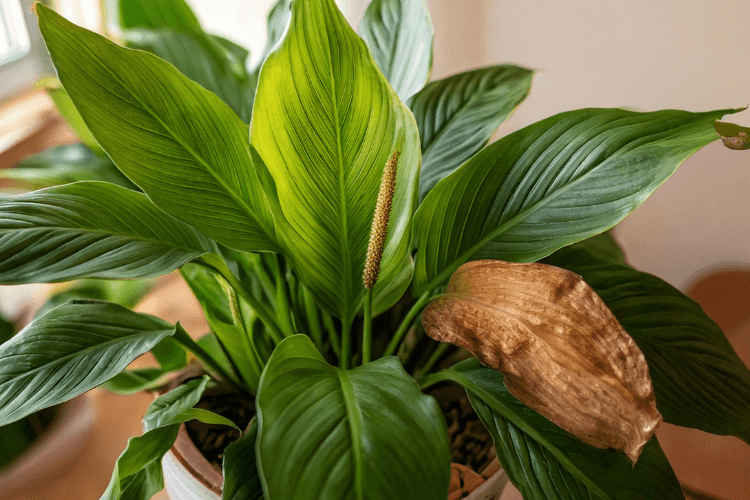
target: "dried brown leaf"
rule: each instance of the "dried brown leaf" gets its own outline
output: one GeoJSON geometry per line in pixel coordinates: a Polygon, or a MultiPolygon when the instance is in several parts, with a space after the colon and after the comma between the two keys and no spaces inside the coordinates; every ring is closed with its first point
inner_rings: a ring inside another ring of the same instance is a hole
{"type": "Polygon", "coordinates": [[[503,373],[507,389],[522,402],[583,441],[595,447],[622,450],[635,462],[661,421],[645,357],[598,295],[576,274],[557,267],[540,264],[521,264],[490,260],[468,262],[454,273],[444,295],[430,304],[423,313],[423,324],[428,335],[439,341],[452,343],[470,351],[484,364],[503,373]]]}
{"type": "Polygon", "coordinates": [[[726,122],[716,121],[714,125],[717,134],[721,137],[722,141],[727,148],[735,150],[745,150],[750,149],[750,128],[742,127],[738,125],[726,122]]]}

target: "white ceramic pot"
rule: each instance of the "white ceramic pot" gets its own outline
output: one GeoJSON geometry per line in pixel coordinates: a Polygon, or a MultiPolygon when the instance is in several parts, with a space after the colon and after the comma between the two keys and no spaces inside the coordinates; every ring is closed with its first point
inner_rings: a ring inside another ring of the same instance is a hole
{"type": "Polygon", "coordinates": [[[18,459],[0,472],[0,490],[3,496],[12,497],[26,493],[32,485],[39,481],[40,471],[44,471],[44,477],[50,478],[64,471],[67,466],[78,457],[90,438],[94,419],[94,411],[91,401],[84,395],[58,406],[57,412],[49,426],[18,459]]]}
{"type": "Polygon", "coordinates": [[[175,444],[162,460],[163,471],[165,482],[165,487],[172,500],[221,500],[223,481],[223,475],[213,467],[192,442],[183,424],[180,428],[175,444]]]}

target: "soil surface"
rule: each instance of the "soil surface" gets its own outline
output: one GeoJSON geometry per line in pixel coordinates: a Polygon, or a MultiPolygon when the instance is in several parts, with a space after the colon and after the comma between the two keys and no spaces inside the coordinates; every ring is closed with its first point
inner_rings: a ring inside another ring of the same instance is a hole
{"type": "MultiPolygon", "coordinates": [[[[186,423],[187,432],[196,446],[215,468],[221,473],[224,449],[240,437],[239,431],[223,425],[205,424],[196,420],[192,420],[186,423]]],[[[230,419],[242,429],[246,428],[255,414],[254,401],[238,394],[205,394],[196,407],[212,411],[230,419]]]]}
{"type": "Polygon", "coordinates": [[[453,463],[464,465],[479,473],[483,472],[484,470],[496,456],[493,440],[478,416],[474,411],[464,390],[456,385],[444,385],[428,392],[438,401],[445,416],[451,445],[451,459],[453,463]]]}
{"type": "MultiPolygon", "coordinates": [[[[443,386],[429,392],[438,400],[445,416],[451,445],[451,461],[466,466],[480,474],[496,456],[491,435],[487,431],[473,409],[464,390],[456,386],[443,386]]],[[[188,433],[197,447],[219,472],[222,468],[223,450],[239,437],[239,432],[226,426],[205,424],[194,420],[186,423],[188,433]]],[[[236,394],[206,394],[196,406],[215,412],[233,421],[242,429],[246,428],[255,413],[254,402],[246,397],[236,394]]]]}

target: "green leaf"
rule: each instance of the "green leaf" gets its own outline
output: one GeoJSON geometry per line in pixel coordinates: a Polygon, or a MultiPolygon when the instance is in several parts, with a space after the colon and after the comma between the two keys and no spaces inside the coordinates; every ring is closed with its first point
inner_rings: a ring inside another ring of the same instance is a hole
{"type": "Polygon", "coordinates": [[[212,333],[207,333],[201,337],[196,341],[197,343],[226,373],[233,373],[235,369],[226,352],[220,343],[216,335],[212,333]]]}
{"type": "MultiPolygon", "coordinates": [[[[553,261],[562,262],[568,258],[580,256],[587,259],[589,253],[593,254],[598,260],[615,264],[626,264],[625,256],[621,248],[610,232],[604,232],[586,239],[573,245],[559,250],[560,254],[554,254],[547,259],[551,262],[553,261]],[[578,251],[586,251],[586,256],[582,253],[578,251]]],[[[565,267],[558,264],[552,264],[561,267],[565,267]]]]}
{"type": "Polygon", "coordinates": [[[143,419],[144,431],[149,431],[161,427],[171,425],[174,418],[182,412],[195,406],[199,401],[210,381],[209,375],[204,375],[203,377],[186,382],[175,389],[155,399],[150,405],[143,419]]]}
{"type": "Polygon", "coordinates": [[[292,259],[300,277],[327,310],[348,322],[360,307],[364,293],[362,277],[371,225],[382,174],[387,161],[395,151],[399,151],[398,173],[380,279],[374,291],[377,310],[390,306],[397,294],[387,291],[387,287],[406,289],[410,275],[410,248],[411,218],[417,202],[416,193],[420,160],[418,132],[413,117],[380,73],[364,43],[349,26],[332,0],[298,0],[293,2],[291,23],[283,41],[264,63],[256,96],[251,140],[276,181],[282,210],[288,222],[284,253],[292,259]]]}
{"type": "Polygon", "coordinates": [[[271,8],[267,17],[267,34],[266,43],[259,62],[254,72],[258,76],[262,65],[268,56],[276,47],[276,46],[283,37],[289,23],[291,12],[290,12],[292,0],[277,0],[271,8]]]}
{"type": "Polygon", "coordinates": [[[263,493],[262,482],[257,468],[256,447],[258,428],[257,420],[253,419],[245,432],[240,438],[225,449],[223,456],[223,468],[224,482],[222,496],[222,500],[263,500],[263,493]]]}
{"type": "Polygon", "coordinates": [[[212,37],[201,32],[184,32],[168,29],[151,30],[145,29],[133,29],[125,32],[124,37],[129,47],[147,51],[152,53],[172,64],[184,75],[220,97],[245,123],[249,123],[252,114],[255,80],[249,77],[245,71],[244,64],[212,37]]]}
{"type": "Polygon", "coordinates": [[[53,101],[58,111],[78,136],[83,144],[98,155],[104,159],[104,152],[91,133],[69,97],[59,81],[53,77],[46,77],[37,82],[37,86],[43,88],[53,101]]]}
{"type": "Polygon", "coordinates": [[[83,144],[74,144],[54,147],[24,159],[14,168],[0,170],[0,178],[17,181],[19,185],[33,189],[38,189],[80,181],[102,181],[114,184],[130,189],[138,190],[136,186],[121,173],[108,157],[99,156],[83,144]]]}
{"type": "Polygon", "coordinates": [[[385,358],[347,371],[330,366],[317,351],[308,336],[296,335],[287,338],[278,345],[265,368],[256,400],[258,415],[258,467],[268,497],[289,500],[317,498],[433,500],[447,497],[450,472],[449,446],[444,417],[435,400],[421,393],[417,385],[394,357],[385,358]]]}
{"type": "Polygon", "coordinates": [[[196,16],[184,0],[118,0],[119,6],[120,23],[122,28],[170,28],[183,31],[202,31],[201,26],[196,16]]]}
{"type": "Polygon", "coordinates": [[[527,500],[561,499],[644,500],[684,500],[681,488],[668,461],[655,437],[649,441],[635,466],[623,453],[595,448],[585,444],[518,401],[506,390],[501,372],[483,367],[476,359],[465,361],[438,375],[445,380],[452,380],[465,387],[475,409],[493,436],[500,462],[513,484],[517,486],[527,500]]]}
{"type": "Polygon", "coordinates": [[[365,12],[359,31],[361,36],[367,44],[376,63],[400,98],[405,101],[421,89],[428,80],[432,69],[434,32],[428,8],[424,0],[373,0],[365,12]]]}
{"type": "Polygon", "coordinates": [[[166,214],[153,205],[145,195],[110,184],[99,182],[80,182],[0,199],[0,283],[7,284],[64,281],[81,278],[129,279],[154,277],[165,274],[216,248],[214,243],[190,227],[166,214]]]}
{"type": "Polygon", "coordinates": [[[13,322],[1,314],[0,315],[0,345],[9,340],[16,334],[16,327],[13,322]]]}
{"type": "Polygon", "coordinates": [[[423,159],[420,180],[420,198],[423,199],[436,183],[451,173],[485,146],[498,128],[527,96],[530,90],[533,74],[532,70],[510,65],[499,65],[479,69],[459,74],[431,83],[410,99],[407,103],[414,114],[420,133],[423,159]]]}
{"type": "Polygon", "coordinates": [[[217,35],[207,35],[227,51],[228,54],[241,64],[243,68],[244,68],[250,55],[250,51],[244,47],[232,41],[217,35]]]}
{"type": "Polygon", "coordinates": [[[514,262],[530,262],[543,258],[560,248],[611,228],[643,202],[688,156],[717,138],[713,131],[713,120],[738,110],[723,110],[699,113],[672,110],[644,113],[615,109],[585,109],[559,114],[518,131],[485,148],[431,190],[415,215],[417,253],[415,263],[414,287],[417,295],[440,285],[465,261],[487,257],[514,262]]]}
{"type": "Polygon", "coordinates": [[[195,408],[191,408],[174,415],[168,422],[172,424],[187,422],[193,420],[197,420],[205,424],[218,425],[223,425],[231,427],[241,433],[241,429],[233,422],[229,419],[223,416],[205,409],[195,408]]]}
{"type": "Polygon", "coordinates": [[[169,337],[164,339],[151,350],[162,370],[166,372],[180,370],[186,367],[188,362],[187,353],[181,344],[169,337]]]}
{"type": "Polygon", "coordinates": [[[150,280],[141,280],[119,281],[91,279],[73,281],[60,291],[53,294],[34,315],[39,317],[55,307],[74,300],[98,300],[112,302],[130,308],[135,307],[142,297],[152,289],[154,283],[150,280]]]}
{"type": "Polygon", "coordinates": [[[710,433],[736,436],[750,444],[750,372],[737,355],[717,324],[708,317],[700,305],[657,277],[637,271],[621,263],[613,262],[587,244],[588,240],[560,250],[544,261],[576,272],[597,292],[646,356],[659,410],[665,421],[682,426],[697,428],[710,433]]]}
{"type": "Polygon", "coordinates": [[[171,65],[149,53],[120,47],[100,36],[70,23],[40,3],[37,8],[41,30],[60,79],[98,142],[121,170],[163,210],[195,227],[211,238],[238,249],[252,251],[277,251],[273,216],[275,190],[268,172],[258,167],[251,157],[247,126],[218,97],[184,76],[171,65]]]}
{"type": "Polygon", "coordinates": [[[148,500],[164,488],[161,461],[164,456],[172,446],[177,436],[179,425],[171,425],[166,427],[157,428],[138,437],[130,438],[126,449],[118,459],[110,483],[100,500],[148,500]]]}
{"type": "Polygon", "coordinates": [[[113,393],[121,395],[131,395],[142,391],[154,389],[164,383],[167,372],[160,368],[143,368],[145,369],[124,370],[100,386],[113,393]]]}
{"type": "Polygon", "coordinates": [[[144,430],[147,432],[157,428],[170,426],[174,424],[178,424],[192,420],[198,420],[204,423],[211,424],[225,425],[235,428],[238,432],[242,432],[232,421],[222,416],[210,411],[198,408],[193,408],[200,400],[211,379],[205,374],[202,378],[191,380],[154,400],[149,407],[143,419],[144,430]]]}
{"type": "Polygon", "coordinates": [[[98,386],[124,369],[135,359],[150,350],[164,338],[174,334],[175,327],[152,316],[136,313],[116,304],[93,302],[74,302],[54,309],[33,321],[12,339],[0,346],[0,425],[14,421],[39,410],[68,400],[98,386]]]}

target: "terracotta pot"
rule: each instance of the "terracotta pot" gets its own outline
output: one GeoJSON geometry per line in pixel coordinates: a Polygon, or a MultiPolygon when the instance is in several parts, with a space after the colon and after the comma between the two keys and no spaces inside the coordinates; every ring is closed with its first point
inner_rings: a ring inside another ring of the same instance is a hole
{"type": "MultiPolygon", "coordinates": [[[[162,461],[166,488],[171,498],[177,500],[221,500],[223,481],[222,474],[213,467],[197,448],[188,434],[183,423],[180,428],[175,444],[162,461]]],[[[450,495],[450,499],[459,498],[466,500],[499,500],[502,493],[508,482],[508,478],[496,460],[480,475],[468,469],[467,476],[472,475],[463,483],[467,486],[457,494],[450,495]],[[469,492],[469,496],[462,496],[469,492]]],[[[454,474],[458,467],[463,471],[465,467],[454,464],[454,474]]]]}
{"type": "Polygon", "coordinates": [[[16,461],[0,472],[0,487],[2,494],[11,497],[27,492],[33,484],[38,484],[41,477],[49,479],[64,471],[67,466],[77,458],[91,437],[94,418],[94,410],[91,401],[84,395],[62,404],[58,406],[58,410],[49,426],[16,461]]]}

